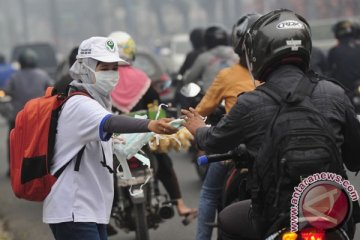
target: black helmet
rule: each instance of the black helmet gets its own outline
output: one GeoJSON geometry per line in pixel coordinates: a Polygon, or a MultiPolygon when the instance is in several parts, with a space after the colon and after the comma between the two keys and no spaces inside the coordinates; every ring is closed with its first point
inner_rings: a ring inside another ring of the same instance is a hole
{"type": "Polygon", "coordinates": [[[194,28],[190,33],[190,40],[194,49],[198,49],[203,47],[204,45],[204,29],[202,28],[194,28]]]}
{"type": "Polygon", "coordinates": [[[37,66],[38,62],[38,57],[36,53],[36,52],[29,48],[24,50],[19,54],[18,62],[19,62],[22,69],[27,68],[34,68],[37,66]]]}
{"type": "Polygon", "coordinates": [[[275,68],[279,65],[286,64],[291,64],[299,66],[304,71],[308,70],[311,51],[312,47],[310,27],[305,19],[292,11],[285,9],[280,9],[271,12],[261,17],[253,24],[245,38],[245,49],[247,57],[249,61],[249,67],[255,79],[265,81],[266,76],[275,68]]]}
{"type": "Polygon", "coordinates": [[[78,52],[79,47],[75,46],[77,47],[74,47],[71,51],[69,56],[68,57],[69,66],[71,67],[76,61],[76,57],[78,52]]]}
{"type": "Polygon", "coordinates": [[[243,47],[244,37],[246,33],[254,23],[256,21],[261,17],[261,15],[256,13],[252,13],[244,16],[239,19],[233,27],[232,32],[231,41],[234,51],[239,55],[240,59],[240,63],[244,66],[246,66],[246,60],[245,53],[243,47]]]}
{"type": "Polygon", "coordinates": [[[337,22],[332,28],[335,38],[341,40],[345,38],[352,37],[354,33],[353,23],[349,20],[344,20],[337,22]]]}
{"type": "Polygon", "coordinates": [[[217,26],[211,26],[206,29],[204,35],[204,42],[207,49],[210,49],[220,45],[228,45],[228,35],[225,29],[221,27],[217,26]]]}
{"type": "Polygon", "coordinates": [[[353,34],[356,39],[360,39],[360,22],[356,21],[357,22],[353,22],[352,27],[353,34]]]}

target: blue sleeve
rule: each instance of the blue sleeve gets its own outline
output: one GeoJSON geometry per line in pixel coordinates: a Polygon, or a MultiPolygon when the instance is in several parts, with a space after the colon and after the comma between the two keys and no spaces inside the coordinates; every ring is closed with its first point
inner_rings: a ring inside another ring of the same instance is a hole
{"type": "Polygon", "coordinates": [[[112,134],[113,133],[107,132],[104,131],[104,126],[108,118],[109,119],[112,115],[113,114],[109,114],[105,116],[101,121],[99,128],[99,135],[101,140],[103,141],[107,141],[111,138],[112,134]]]}

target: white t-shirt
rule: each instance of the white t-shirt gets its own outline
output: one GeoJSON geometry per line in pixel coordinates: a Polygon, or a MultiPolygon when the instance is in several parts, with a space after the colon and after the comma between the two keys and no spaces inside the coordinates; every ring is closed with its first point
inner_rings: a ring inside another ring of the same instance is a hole
{"type": "Polygon", "coordinates": [[[70,98],[65,104],[59,118],[55,146],[54,161],[51,167],[52,175],[69,161],[71,161],[62,173],[52,188],[43,205],[43,223],[57,223],[73,221],[76,222],[94,222],[100,224],[106,224],[109,222],[114,193],[113,184],[113,175],[99,162],[103,161],[102,144],[106,158],[106,164],[112,168],[113,164],[112,149],[112,140],[107,141],[111,135],[102,132],[102,126],[110,113],[106,110],[96,101],[86,96],[77,95],[70,98]],[[86,147],[83,153],[79,169],[79,171],[74,171],[77,154],[85,144],[86,147]]]}

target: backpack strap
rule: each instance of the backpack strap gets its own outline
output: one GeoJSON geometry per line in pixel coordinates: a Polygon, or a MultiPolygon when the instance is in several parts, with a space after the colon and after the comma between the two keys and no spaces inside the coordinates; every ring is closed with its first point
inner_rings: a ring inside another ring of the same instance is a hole
{"type": "MultiPolygon", "coordinates": [[[[74,171],[79,171],[80,165],[82,158],[86,145],[84,145],[80,150],[77,155],[76,157],[76,161],[74,169],[74,171]]],[[[112,175],[114,172],[114,171],[111,167],[107,165],[105,155],[104,150],[101,144],[102,153],[103,157],[103,161],[100,162],[104,168],[105,166],[112,175]]],[[[53,175],[58,178],[68,165],[70,164],[71,160],[70,160],[53,175]]]]}
{"type": "Polygon", "coordinates": [[[267,95],[271,97],[274,101],[280,105],[282,103],[282,99],[278,93],[277,95],[276,89],[274,92],[273,88],[278,88],[274,86],[271,86],[270,88],[269,84],[267,85],[264,84],[256,88],[256,90],[260,90],[260,91],[265,93],[267,95]]]}
{"type": "Polygon", "coordinates": [[[304,100],[305,96],[311,96],[312,93],[318,81],[317,79],[311,79],[311,80],[305,75],[304,75],[297,85],[294,91],[293,92],[289,92],[285,97],[281,97],[281,92],[279,88],[273,84],[269,83],[261,85],[256,89],[263,92],[269,96],[276,101],[279,105],[283,103],[283,102],[288,103],[296,103],[300,102],[304,100]]]}
{"type": "MultiPolygon", "coordinates": [[[[76,160],[74,171],[79,171],[79,168],[83,153],[85,149],[85,146],[83,146],[80,150],[77,155],[76,160]]],[[[57,179],[69,164],[70,164],[71,160],[69,161],[57,171],[56,171],[54,175],[57,179]]]]}
{"type": "Polygon", "coordinates": [[[106,159],[103,147],[100,143],[101,146],[103,158],[103,161],[99,162],[103,165],[102,166],[108,169],[109,173],[113,174],[114,172],[114,171],[108,164],[107,166],[106,159]]]}
{"type": "Polygon", "coordinates": [[[79,171],[79,169],[81,161],[86,145],[84,145],[81,149],[77,155],[76,159],[75,168],[74,166],[74,171],[79,171]]]}
{"type": "Polygon", "coordinates": [[[311,96],[317,83],[318,83],[318,79],[314,78],[315,79],[311,79],[307,76],[305,74],[299,82],[294,91],[294,92],[287,96],[287,102],[292,103],[300,102],[307,96],[311,96]]]}

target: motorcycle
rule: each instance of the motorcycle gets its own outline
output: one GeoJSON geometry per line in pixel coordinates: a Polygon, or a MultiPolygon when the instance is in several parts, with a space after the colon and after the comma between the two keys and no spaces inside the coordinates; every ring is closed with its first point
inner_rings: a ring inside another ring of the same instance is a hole
{"type": "MultiPolygon", "coordinates": [[[[187,109],[191,107],[195,108],[196,106],[201,100],[204,95],[201,85],[194,83],[190,83],[177,88],[177,93],[178,92],[177,96],[178,102],[177,104],[178,108],[182,108],[187,109]]],[[[208,165],[198,165],[197,162],[198,157],[204,154],[204,152],[197,149],[195,143],[193,143],[189,150],[191,157],[191,161],[194,165],[197,173],[200,179],[204,180],[205,177],[208,170],[208,165]]],[[[211,115],[206,118],[206,123],[208,124],[215,125],[222,117],[225,112],[224,104],[221,104],[211,115]]]]}
{"type": "MultiPolygon", "coordinates": [[[[300,218],[298,224],[301,228],[296,232],[292,232],[290,228],[290,210],[288,213],[281,217],[269,227],[264,239],[267,240],[350,240],[351,230],[347,230],[343,227],[348,223],[336,226],[330,229],[320,229],[313,226],[304,218],[300,218]]],[[[198,158],[198,165],[206,165],[210,163],[228,160],[232,160],[235,169],[247,169],[250,165],[253,159],[247,150],[245,145],[243,143],[233,150],[222,154],[203,155],[198,158]]],[[[227,179],[224,189],[225,189],[222,198],[222,207],[224,208],[232,203],[251,198],[250,193],[246,190],[244,182],[248,175],[248,171],[238,172],[238,173],[242,181],[233,189],[237,190],[236,194],[229,192],[231,192],[228,185],[233,179],[227,179]]],[[[222,239],[221,231],[218,231],[218,239],[222,239]]],[[[352,209],[349,210],[348,216],[352,215],[352,209]]],[[[218,227],[218,225],[214,222],[213,226],[218,227]]]]}
{"type": "Polygon", "coordinates": [[[11,105],[12,98],[8,95],[2,90],[0,90],[0,115],[1,115],[6,119],[14,119],[14,116],[11,116],[14,114],[12,104],[11,105]]]}
{"type": "Polygon", "coordinates": [[[162,222],[174,216],[174,206],[175,202],[171,201],[168,195],[160,191],[158,180],[155,175],[156,169],[156,161],[154,154],[149,150],[148,146],[144,146],[140,149],[141,154],[137,154],[127,159],[124,155],[115,149],[114,152],[117,159],[120,163],[116,176],[114,179],[115,185],[115,198],[111,216],[114,220],[116,226],[128,233],[134,231],[136,236],[136,240],[149,240],[149,229],[157,229],[162,222]]]}

